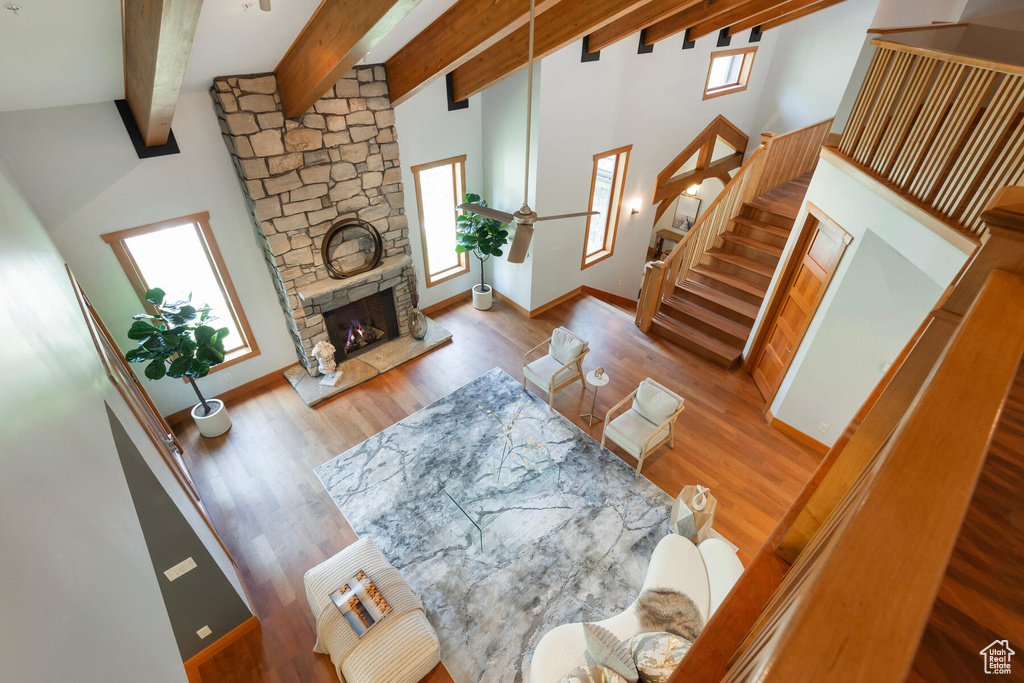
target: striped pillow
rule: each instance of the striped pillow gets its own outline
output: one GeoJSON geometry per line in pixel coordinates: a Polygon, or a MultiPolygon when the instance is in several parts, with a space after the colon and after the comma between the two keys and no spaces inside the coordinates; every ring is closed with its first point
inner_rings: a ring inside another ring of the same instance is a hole
{"type": "Polygon", "coordinates": [[[587,652],[587,659],[588,663],[606,667],[619,675],[629,683],[637,683],[639,674],[634,662],[629,648],[611,632],[596,624],[590,623],[583,623],[587,652]]]}

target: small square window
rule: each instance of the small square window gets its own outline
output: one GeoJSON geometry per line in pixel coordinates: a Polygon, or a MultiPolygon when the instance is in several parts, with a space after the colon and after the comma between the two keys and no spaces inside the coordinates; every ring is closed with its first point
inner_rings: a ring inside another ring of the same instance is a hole
{"type": "Polygon", "coordinates": [[[706,99],[745,90],[747,86],[754,58],[757,48],[753,47],[722,51],[712,53],[710,66],[703,98],[706,99]]]}

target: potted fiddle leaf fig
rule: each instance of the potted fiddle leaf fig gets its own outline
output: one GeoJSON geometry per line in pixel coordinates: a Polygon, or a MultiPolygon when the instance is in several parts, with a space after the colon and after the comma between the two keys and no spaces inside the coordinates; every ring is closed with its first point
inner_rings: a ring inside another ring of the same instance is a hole
{"type": "Polygon", "coordinates": [[[158,380],[166,376],[178,379],[185,378],[195,391],[199,401],[192,409],[191,414],[201,434],[207,437],[219,436],[231,429],[231,422],[223,402],[218,399],[205,399],[195,381],[209,374],[211,368],[223,362],[225,358],[224,338],[229,334],[228,328],[215,328],[208,324],[214,320],[209,306],[193,307],[189,299],[180,301],[165,301],[165,291],[155,288],[145,292],[145,299],[155,308],[157,315],[146,313],[137,314],[127,336],[138,344],[126,353],[126,359],[133,363],[147,363],[143,373],[149,380],[158,380]]]}
{"type": "MultiPolygon", "coordinates": [[[[508,242],[508,231],[505,224],[498,220],[469,212],[457,216],[456,233],[456,252],[460,254],[470,251],[480,260],[481,283],[473,286],[473,306],[479,310],[488,310],[492,304],[492,287],[486,284],[484,276],[484,262],[492,256],[499,257],[503,255],[502,247],[508,242]]],[[[478,194],[466,193],[465,202],[485,207],[488,205],[478,194]]]]}

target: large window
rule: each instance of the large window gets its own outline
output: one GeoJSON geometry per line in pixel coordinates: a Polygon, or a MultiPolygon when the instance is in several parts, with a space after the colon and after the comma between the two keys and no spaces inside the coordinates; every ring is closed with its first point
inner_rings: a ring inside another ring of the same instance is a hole
{"type": "Polygon", "coordinates": [[[468,254],[456,254],[456,218],[458,214],[457,205],[461,203],[465,192],[465,155],[411,167],[415,183],[427,288],[469,272],[468,254]]]}
{"type": "Polygon", "coordinates": [[[757,47],[749,47],[738,49],[712,52],[710,65],[703,100],[745,90],[747,86],[757,47]]]}
{"type": "Polygon", "coordinates": [[[224,341],[227,354],[225,362],[211,368],[211,373],[260,353],[209,226],[209,214],[206,212],[104,235],[103,239],[110,244],[141,301],[148,307],[144,294],[148,290],[157,286],[165,291],[168,301],[190,298],[194,306],[210,305],[212,315],[216,316],[215,326],[228,328],[230,332],[224,341]]]}
{"type": "Polygon", "coordinates": [[[594,155],[594,161],[589,210],[600,212],[596,215],[588,216],[584,245],[582,268],[586,268],[606,258],[611,257],[613,253],[622,198],[622,193],[631,149],[632,145],[594,155]]]}

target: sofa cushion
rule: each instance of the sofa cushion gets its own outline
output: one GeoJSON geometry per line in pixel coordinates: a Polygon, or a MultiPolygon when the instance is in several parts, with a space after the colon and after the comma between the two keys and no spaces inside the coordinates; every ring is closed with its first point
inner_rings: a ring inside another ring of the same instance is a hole
{"type": "Polygon", "coordinates": [[[587,665],[574,669],[560,679],[558,683],[625,683],[625,679],[607,667],[596,665],[587,665]]]}
{"type": "Polygon", "coordinates": [[[639,386],[633,402],[633,409],[646,419],[658,427],[666,422],[679,408],[679,402],[670,395],[645,379],[639,386]]]}
{"type": "Polygon", "coordinates": [[[560,366],[569,363],[580,355],[586,348],[586,344],[563,328],[557,328],[552,332],[551,342],[549,348],[549,354],[558,362],[560,366]]]}
{"type": "Polygon", "coordinates": [[[612,633],[606,629],[593,623],[583,623],[588,663],[606,667],[610,669],[629,683],[637,683],[639,676],[628,647],[612,633]]]}
{"type": "Polygon", "coordinates": [[[666,683],[676,667],[688,651],[692,643],[687,639],[668,632],[649,632],[635,636],[627,643],[632,655],[642,683],[666,683]]]}

